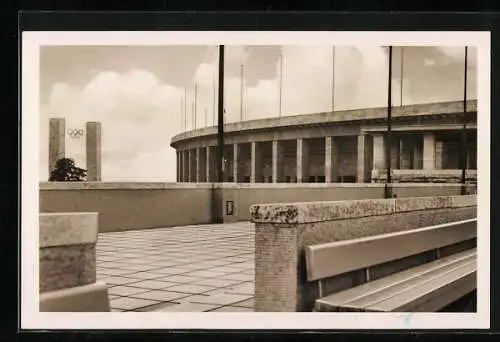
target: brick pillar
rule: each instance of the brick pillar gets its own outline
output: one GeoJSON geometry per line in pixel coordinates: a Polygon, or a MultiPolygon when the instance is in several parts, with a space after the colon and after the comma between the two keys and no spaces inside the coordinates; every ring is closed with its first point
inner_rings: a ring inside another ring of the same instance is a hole
{"type": "Polygon", "coordinates": [[[284,148],[283,143],[278,140],[273,140],[272,145],[272,179],[274,184],[278,182],[283,181],[283,170],[284,172],[283,162],[284,148]]]}
{"type": "Polygon", "coordinates": [[[297,141],[297,149],[296,153],[297,159],[296,163],[297,177],[297,183],[308,182],[309,178],[309,164],[310,156],[309,145],[307,141],[300,137],[297,141]]]}
{"type": "Polygon", "coordinates": [[[436,154],[435,137],[433,133],[425,133],[423,136],[423,169],[431,170],[436,168],[436,154]]]}
{"type": "Polygon", "coordinates": [[[261,145],[257,142],[252,142],[251,145],[251,177],[250,182],[252,183],[261,182],[262,180],[262,149],[261,145]]]}

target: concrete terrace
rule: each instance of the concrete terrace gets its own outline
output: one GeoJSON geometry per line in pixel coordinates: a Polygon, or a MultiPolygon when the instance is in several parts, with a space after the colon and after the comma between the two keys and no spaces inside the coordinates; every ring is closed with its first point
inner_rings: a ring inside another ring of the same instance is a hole
{"type": "Polygon", "coordinates": [[[97,244],[97,279],[108,284],[112,311],[171,311],[175,312],[188,311],[217,311],[236,312],[253,311],[254,283],[254,225],[248,222],[212,225],[183,226],[154,229],[131,230],[122,232],[100,233],[97,244]]]}

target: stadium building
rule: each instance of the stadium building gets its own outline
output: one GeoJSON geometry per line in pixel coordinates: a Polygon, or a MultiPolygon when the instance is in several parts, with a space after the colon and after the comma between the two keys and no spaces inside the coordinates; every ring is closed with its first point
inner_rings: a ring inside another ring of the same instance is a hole
{"type": "MultiPolygon", "coordinates": [[[[224,124],[224,152],[223,175],[224,182],[251,183],[275,183],[384,182],[386,175],[385,145],[387,141],[387,107],[382,107],[289,116],[224,124]]],[[[464,105],[462,101],[400,106],[392,109],[390,162],[392,182],[460,182],[462,170],[461,160],[464,105]]],[[[174,136],[170,143],[177,153],[177,182],[215,182],[216,169],[217,127],[213,126],[185,132],[174,136]]],[[[466,173],[468,182],[476,182],[477,154],[477,100],[469,100],[465,112],[467,149],[466,173]]]]}

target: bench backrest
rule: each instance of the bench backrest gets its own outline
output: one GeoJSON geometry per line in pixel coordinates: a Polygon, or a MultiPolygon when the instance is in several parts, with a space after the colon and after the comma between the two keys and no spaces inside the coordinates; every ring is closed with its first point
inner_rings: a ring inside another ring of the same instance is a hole
{"type": "Polygon", "coordinates": [[[365,268],[451,245],[472,239],[477,237],[477,218],[454,222],[411,230],[356,239],[309,246],[305,248],[307,275],[308,281],[323,279],[348,272],[365,268]]]}

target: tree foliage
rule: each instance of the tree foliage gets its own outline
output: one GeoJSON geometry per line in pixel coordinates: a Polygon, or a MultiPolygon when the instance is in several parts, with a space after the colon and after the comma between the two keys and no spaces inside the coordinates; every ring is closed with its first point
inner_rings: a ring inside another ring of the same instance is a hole
{"type": "Polygon", "coordinates": [[[61,182],[80,181],[85,181],[87,177],[87,170],[77,167],[74,160],[70,158],[60,158],[56,163],[55,168],[51,172],[50,176],[49,181],[54,182],[61,182]]]}

